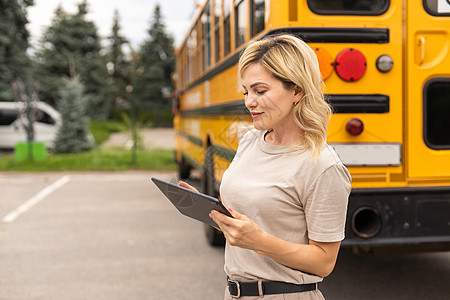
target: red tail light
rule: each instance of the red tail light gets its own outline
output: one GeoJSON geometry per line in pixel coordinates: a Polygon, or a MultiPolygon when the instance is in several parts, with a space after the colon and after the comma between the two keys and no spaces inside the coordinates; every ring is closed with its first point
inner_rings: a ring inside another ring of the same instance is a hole
{"type": "Polygon", "coordinates": [[[340,78],[346,81],[356,81],[360,79],[364,74],[367,68],[367,64],[365,56],[359,51],[353,48],[349,48],[341,51],[337,56],[335,62],[335,66],[336,72],[340,78]]]}
{"type": "Polygon", "coordinates": [[[363,123],[360,119],[356,118],[352,118],[354,119],[349,120],[346,125],[346,129],[348,133],[354,136],[358,136],[359,135],[363,132],[364,128],[364,124],[363,123]]]}

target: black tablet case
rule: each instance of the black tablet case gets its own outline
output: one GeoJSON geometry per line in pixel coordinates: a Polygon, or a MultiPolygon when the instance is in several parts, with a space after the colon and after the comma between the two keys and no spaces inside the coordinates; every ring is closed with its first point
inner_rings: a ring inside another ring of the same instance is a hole
{"type": "Polygon", "coordinates": [[[209,216],[209,214],[213,209],[232,217],[228,211],[219,200],[208,195],[196,192],[172,183],[155,178],[151,178],[155,184],[170,201],[182,214],[202,222],[218,228],[218,226],[209,216]]]}

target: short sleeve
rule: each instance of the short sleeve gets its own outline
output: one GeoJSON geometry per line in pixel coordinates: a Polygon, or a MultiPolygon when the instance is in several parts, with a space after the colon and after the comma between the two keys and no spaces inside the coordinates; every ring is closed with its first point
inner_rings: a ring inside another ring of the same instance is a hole
{"type": "Polygon", "coordinates": [[[335,242],[343,240],[345,236],[345,227],[348,199],[351,189],[351,177],[347,169],[340,163],[331,166],[324,171],[316,180],[308,191],[305,206],[305,212],[308,234],[309,239],[319,242],[335,242]]]}
{"type": "Polygon", "coordinates": [[[244,129],[240,128],[243,133],[245,129],[246,130],[242,137],[240,137],[238,147],[234,157],[230,165],[231,166],[232,166],[237,163],[237,162],[248,149],[251,144],[255,141],[258,135],[258,131],[256,129],[250,130],[249,131],[249,127],[245,127],[244,129]]]}

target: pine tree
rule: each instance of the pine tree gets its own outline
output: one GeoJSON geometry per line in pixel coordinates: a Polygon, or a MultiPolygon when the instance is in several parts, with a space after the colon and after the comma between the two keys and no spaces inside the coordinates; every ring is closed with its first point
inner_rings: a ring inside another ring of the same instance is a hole
{"type": "Polygon", "coordinates": [[[26,52],[29,46],[29,33],[26,27],[27,21],[26,10],[27,7],[33,5],[33,0],[1,0],[0,3],[0,100],[13,101],[13,91],[11,87],[11,83],[18,78],[21,78],[25,83],[29,82],[29,69],[31,66],[31,62],[26,52]]]}
{"type": "Polygon", "coordinates": [[[110,44],[108,48],[108,62],[107,64],[109,73],[113,83],[115,103],[113,103],[113,107],[117,103],[128,103],[128,94],[126,89],[131,83],[131,66],[124,53],[123,47],[128,44],[127,39],[120,34],[121,27],[120,26],[120,17],[118,11],[114,10],[113,23],[111,36],[109,36],[109,40],[110,44]]]}
{"type": "Polygon", "coordinates": [[[85,115],[86,111],[86,99],[83,95],[83,86],[78,77],[65,80],[65,84],[61,91],[61,98],[59,102],[58,109],[61,115],[61,126],[57,133],[54,150],[58,153],[73,153],[85,151],[90,149],[93,147],[93,143],[89,136],[88,129],[88,120],[85,115]]]}
{"type": "Polygon", "coordinates": [[[93,22],[86,19],[88,11],[88,4],[85,0],[78,4],[78,12],[72,15],[68,14],[60,7],[56,10],[52,23],[45,32],[40,42],[40,48],[36,55],[37,59],[36,77],[40,83],[40,89],[41,99],[52,104],[57,104],[59,97],[59,89],[62,85],[62,78],[70,77],[78,73],[85,85],[86,93],[88,97],[88,113],[90,117],[98,119],[106,119],[109,115],[111,104],[111,82],[108,77],[105,57],[101,55],[101,39],[97,33],[97,27],[93,22]]]}
{"type": "MultiPolygon", "coordinates": [[[[148,31],[149,36],[142,46],[141,46],[138,65],[138,73],[135,84],[135,91],[134,95],[137,106],[141,108],[145,107],[154,110],[157,116],[161,116],[163,113],[171,110],[170,92],[173,88],[171,77],[175,64],[175,58],[173,46],[173,38],[167,33],[162,17],[159,5],[157,5],[154,11],[153,18],[148,31]]],[[[156,122],[161,121],[157,119],[156,122]]]]}

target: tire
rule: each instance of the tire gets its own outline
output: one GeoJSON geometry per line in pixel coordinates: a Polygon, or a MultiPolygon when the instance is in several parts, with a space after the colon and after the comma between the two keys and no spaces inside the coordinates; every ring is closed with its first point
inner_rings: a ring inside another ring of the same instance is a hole
{"type": "Polygon", "coordinates": [[[190,176],[191,170],[191,166],[188,164],[183,160],[182,161],[177,163],[178,165],[178,174],[179,178],[185,180],[189,178],[190,176]]]}
{"type": "MultiPolygon", "coordinates": [[[[214,160],[213,147],[210,145],[206,148],[204,164],[203,180],[202,184],[204,193],[217,198],[219,194],[215,187],[214,166],[214,160]]],[[[205,232],[208,244],[212,246],[225,246],[225,238],[222,232],[210,226],[205,224],[204,229],[205,227],[205,232]]]]}
{"type": "Polygon", "coordinates": [[[204,226],[206,238],[209,245],[216,247],[223,247],[225,244],[225,238],[222,232],[221,232],[214,228],[210,226],[205,224],[204,226]]]}

